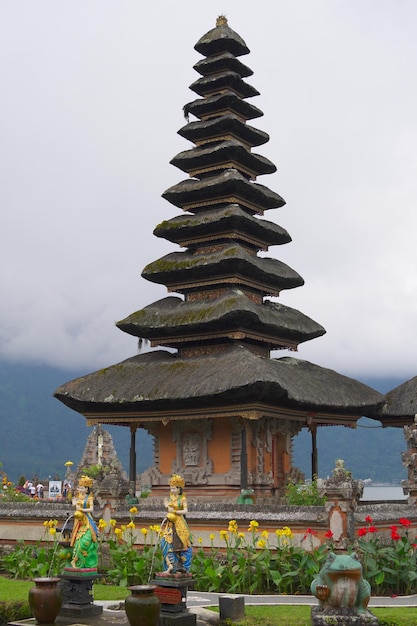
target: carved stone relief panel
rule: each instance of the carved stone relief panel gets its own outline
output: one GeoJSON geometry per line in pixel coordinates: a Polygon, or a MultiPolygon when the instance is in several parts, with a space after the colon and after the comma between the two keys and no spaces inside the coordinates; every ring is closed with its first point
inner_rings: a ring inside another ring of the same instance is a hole
{"type": "Polygon", "coordinates": [[[186,482],[194,484],[207,484],[208,477],[212,475],[213,469],[212,461],[208,457],[208,441],[211,440],[213,431],[213,423],[211,419],[202,421],[179,421],[174,423],[172,438],[176,445],[176,457],[172,465],[172,472],[182,474],[186,482]]]}

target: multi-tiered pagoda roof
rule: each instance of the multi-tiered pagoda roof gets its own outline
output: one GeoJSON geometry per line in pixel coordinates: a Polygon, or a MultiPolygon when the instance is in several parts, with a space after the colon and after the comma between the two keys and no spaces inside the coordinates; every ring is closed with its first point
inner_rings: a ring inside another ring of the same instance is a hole
{"type": "Polygon", "coordinates": [[[57,390],[56,397],[94,422],[106,421],[121,424],[144,424],[150,421],[199,417],[209,413],[212,417],[257,410],[256,416],[268,415],[283,416],[303,420],[315,414],[319,423],[353,423],[367,410],[378,405],[382,398],[375,390],[335,372],[292,357],[270,358],[273,350],[296,350],[301,343],[325,334],[322,326],[302,313],[275,300],[287,290],[302,286],[304,281],[298,272],[281,261],[266,254],[270,246],[280,246],[292,240],[286,230],[263,217],[265,212],[286,205],[282,197],[258,181],[258,177],[276,172],[275,164],[252,149],[266,143],[270,137],[247,122],[262,116],[262,111],[249,101],[259,92],[245,80],[253,72],[238,58],[250,52],[245,43],[228,25],[224,18],[219,18],[217,25],[197,42],[195,49],[204,57],[193,66],[200,76],[190,87],[198,97],[184,107],[187,123],[178,133],[194,145],[174,156],[171,163],[189,176],[167,190],[162,197],[184,212],[158,224],[153,233],[183,247],[147,265],[141,274],[145,279],[165,286],[172,295],[151,304],[117,323],[118,328],[164,349],[136,355],[125,361],[67,383],[57,390]]]}

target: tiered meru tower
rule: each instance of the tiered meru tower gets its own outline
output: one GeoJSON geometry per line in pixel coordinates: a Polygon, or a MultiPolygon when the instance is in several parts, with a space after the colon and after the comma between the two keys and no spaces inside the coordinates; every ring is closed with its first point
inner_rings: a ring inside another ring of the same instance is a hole
{"type": "MultiPolygon", "coordinates": [[[[200,76],[190,87],[199,97],[184,107],[185,117],[194,116],[178,133],[195,145],[170,161],[190,177],[164,192],[162,196],[185,213],[159,224],[153,233],[185,248],[167,255],[144,268],[143,277],[181,295],[165,297],[116,324],[122,331],[176,351],[153,350],[61,386],[55,395],[68,406],[84,414],[90,424],[109,423],[131,427],[133,445],[135,429],[142,427],[154,436],[154,466],[147,471],[144,481],[152,484],[154,494],[165,491],[171,472],[178,472],[185,476],[187,492],[204,497],[234,497],[246,486],[263,495],[280,494],[290,476],[296,474],[291,462],[291,438],[307,425],[314,434],[317,424],[355,424],[356,420],[382,400],[380,394],[358,382],[308,362],[288,357],[271,359],[270,350],[297,350],[298,344],[324,334],[323,327],[296,310],[265,298],[279,296],[281,291],[303,285],[303,278],[286,264],[257,253],[291,241],[285,229],[260,217],[267,210],[281,207],[286,203],[279,195],[256,181],[258,176],[275,172],[275,164],[251,149],[268,142],[268,135],[247,123],[263,113],[247,99],[259,94],[245,79],[253,72],[237,58],[249,52],[244,40],[228,26],[226,18],[220,16],[215,27],[197,42],[195,49],[204,56],[194,67],[200,76]]],[[[131,451],[131,479],[134,474],[134,444],[131,451]]]]}

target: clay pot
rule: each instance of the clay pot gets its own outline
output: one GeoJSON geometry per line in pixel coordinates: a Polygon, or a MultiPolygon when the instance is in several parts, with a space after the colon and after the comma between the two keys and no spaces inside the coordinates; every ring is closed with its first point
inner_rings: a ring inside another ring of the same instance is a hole
{"type": "Polygon", "coordinates": [[[53,624],[58,615],[62,604],[62,594],[61,589],[57,586],[61,578],[54,577],[34,578],[35,586],[30,589],[28,598],[30,607],[34,616],[39,624],[53,624]]]}
{"type": "Polygon", "coordinates": [[[127,618],[129,622],[130,626],[157,626],[160,612],[161,604],[159,598],[154,594],[155,586],[149,585],[137,585],[128,587],[132,594],[125,599],[125,609],[127,618]]]}

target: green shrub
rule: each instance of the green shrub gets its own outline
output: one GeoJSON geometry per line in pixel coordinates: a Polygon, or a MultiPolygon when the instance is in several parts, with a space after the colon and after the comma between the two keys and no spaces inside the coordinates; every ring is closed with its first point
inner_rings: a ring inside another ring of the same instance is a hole
{"type": "Polygon", "coordinates": [[[319,494],[318,488],[316,479],[309,483],[297,483],[299,484],[290,483],[286,486],[285,493],[286,501],[288,505],[305,506],[323,506],[326,502],[326,497],[319,494]]]}
{"type": "Polygon", "coordinates": [[[23,620],[32,617],[32,613],[27,601],[0,601],[0,624],[6,624],[12,621],[23,620]]]}

